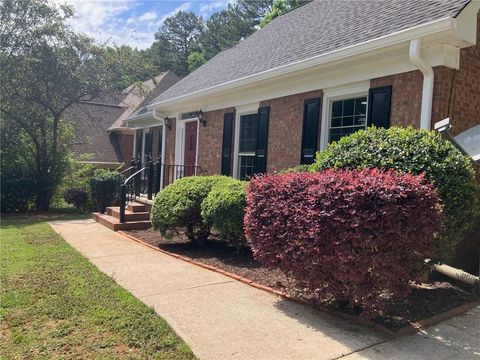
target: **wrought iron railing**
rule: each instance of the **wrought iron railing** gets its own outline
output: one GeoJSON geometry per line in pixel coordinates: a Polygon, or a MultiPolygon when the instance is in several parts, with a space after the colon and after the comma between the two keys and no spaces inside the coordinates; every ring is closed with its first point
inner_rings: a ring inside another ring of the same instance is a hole
{"type": "Polygon", "coordinates": [[[125,222],[125,212],[127,206],[141,196],[146,196],[150,201],[154,195],[176,180],[188,176],[197,176],[200,172],[200,166],[162,164],[160,157],[157,162],[153,162],[151,156],[147,156],[147,163],[142,163],[133,159],[130,167],[121,172],[126,177],[120,187],[120,223],[125,222]]]}

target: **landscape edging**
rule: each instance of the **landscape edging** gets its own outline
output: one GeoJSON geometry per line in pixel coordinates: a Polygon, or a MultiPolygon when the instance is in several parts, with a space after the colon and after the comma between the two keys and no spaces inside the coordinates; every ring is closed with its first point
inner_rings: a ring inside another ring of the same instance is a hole
{"type": "MultiPolygon", "coordinates": [[[[452,317],[460,315],[480,305],[478,301],[467,303],[435,315],[410,324],[395,331],[393,331],[382,325],[376,323],[370,320],[331,309],[321,306],[315,306],[313,308],[363,326],[374,329],[390,336],[396,337],[415,333],[429,326],[452,317]]],[[[159,248],[147,243],[142,240],[122,231],[116,231],[126,237],[154,250],[170,256],[190,263],[201,267],[224,275],[256,288],[292,301],[305,305],[312,306],[309,302],[301,299],[295,298],[286,293],[261,284],[257,283],[252,280],[210,265],[202,263],[186,256],[175,254],[159,248]]]]}

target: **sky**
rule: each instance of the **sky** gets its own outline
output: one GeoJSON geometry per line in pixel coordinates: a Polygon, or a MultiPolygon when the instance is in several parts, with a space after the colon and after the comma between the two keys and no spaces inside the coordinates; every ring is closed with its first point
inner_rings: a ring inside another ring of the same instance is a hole
{"type": "Polygon", "coordinates": [[[165,19],[180,10],[193,12],[205,19],[215,12],[226,8],[228,3],[233,0],[192,0],[188,1],[174,0],[55,0],[59,4],[67,3],[75,8],[75,18],[70,21],[73,28],[77,31],[92,37],[101,44],[118,45],[126,44],[141,49],[147,48],[154,42],[154,35],[165,19]]]}

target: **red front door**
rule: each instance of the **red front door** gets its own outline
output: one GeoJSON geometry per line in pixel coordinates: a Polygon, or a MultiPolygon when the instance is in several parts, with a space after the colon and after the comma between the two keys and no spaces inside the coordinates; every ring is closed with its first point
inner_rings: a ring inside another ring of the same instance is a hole
{"type": "Polygon", "coordinates": [[[184,176],[190,176],[195,175],[196,158],[197,140],[197,124],[196,120],[191,122],[187,122],[185,126],[185,137],[184,160],[185,169],[184,172],[184,176]]]}

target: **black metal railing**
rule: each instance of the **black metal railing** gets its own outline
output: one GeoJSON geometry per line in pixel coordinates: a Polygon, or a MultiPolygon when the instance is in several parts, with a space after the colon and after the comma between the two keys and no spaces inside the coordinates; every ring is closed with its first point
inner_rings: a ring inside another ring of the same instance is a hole
{"type": "Polygon", "coordinates": [[[122,172],[125,178],[120,187],[120,223],[125,222],[125,212],[127,206],[141,196],[146,196],[150,201],[154,195],[176,180],[188,176],[197,176],[200,172],[200,166],[162,164],[160,157],[154,163],[151,156],[147,156],[146,163],[142,163],[138,160],[132,159],[131,166],[122,172]]]}

